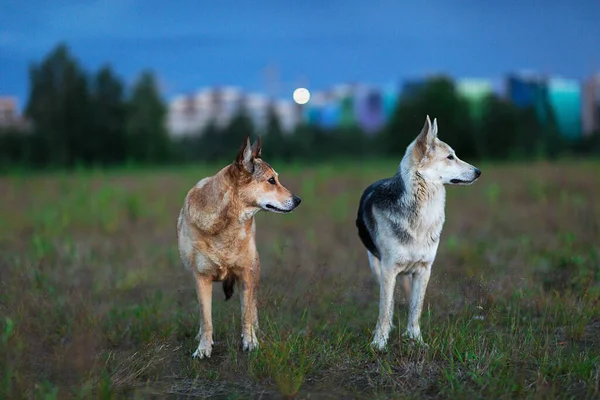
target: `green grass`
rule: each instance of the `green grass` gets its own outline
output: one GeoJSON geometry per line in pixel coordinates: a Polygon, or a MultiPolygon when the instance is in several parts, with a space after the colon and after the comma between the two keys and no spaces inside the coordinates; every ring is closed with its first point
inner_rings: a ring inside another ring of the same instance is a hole
{"type": "Polygon", "coordinates": [[[600,398],[600,209],[599,162],[480,165],[483,178],[471,187],[448,187],[446,223],[427,293],[421,323],[428,350],[406,344],[401,337],[406,321],[406,305],[398,284],[394,329],[386,353],[375,352],[369,346],[377,319],[378,289],[371,277],[365,251],[358,238],[354,222],[359,195],[370,182],[395,173],[397,162],[380,161],[361,166],[343,163],[310,167],[275,165],[282,181],[304,200],[292,215],[258,214],[257,239],[262,268],[259,296],[260,350],[247,354],[240,350],[240,308],[237,294],[227,303],[219,286],[214,289],[213,318],[216,342],[211,360],[191,360],[198,328],[198,305],[190,273],[180,265],[175,236],[175,221],[187,190],[198,180],[217,171],[222,166],[195,166],[167,169],[60,172],[43,175],[15,174],[0,178],[0,399],[26,398],[53,399],[96,399],[193,396],[227,398],[281,397],[318,398],[568,398],[600,398]]]}

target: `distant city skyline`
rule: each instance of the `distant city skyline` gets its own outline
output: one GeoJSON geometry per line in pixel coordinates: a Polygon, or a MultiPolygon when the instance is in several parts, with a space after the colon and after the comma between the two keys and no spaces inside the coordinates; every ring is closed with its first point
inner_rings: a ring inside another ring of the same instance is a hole
{"type": "MultiPolygon", "coordinates": [[[[303,122],[323,128],[358,126],[367,134],[377,133],[391,118],[401,96],[417,92],[426,85],[430,77],[408,81],[391,92],[388,88],[361,85],[355,86],[341,85],[326,91],[315,91],[310,95],[311,101],[296,105],[293,99],[271,101],[262,93],[249,93],[235,87],[204,88],[196,93],[178,95],[168,103],[167,127],[172,135],[199,135],[211,121],[222,127],[227,125],[243,105],[254,125],[261,131],[266,126],[269,107],[273,107],[285,131],[290,133],[298,123],[303,122]]],[[[541,123],[549,123],[549,112],[551,112],[561,134],[573,138],[594,133],[600,126],[600,74],[594,75],[583,81],[560,78],[543,74],[521,73],[507,74],[500,91],[490,80],[482,79],[459,78],[455,80],[456,93],[467,102],[471,119],[478,120],[485,115],[486,100],[489,95],[494,94],[510,102],[518,108],[532,107],[541,123]]]]}
{"type": "Polygon", "coordinates": [[[202,87],[221,85],[237,86],[246,91],[267,91],[266,67],[277,66],[287,96],[291,99],[294,86],[307,86],[311,91],[326,89],[338,83],[363,82],[383,86],[440,71],[454,77],[477,77],[498,79],[515,70],[527,69],[581,80],[600,68],[600,1],[582,0],[577,4],[554,0],[545,2],[543,8],[530,2],[507,1],[486,3],[473,0],[452,3],[441,0],[405,3],[392,0],[383,0],[376,3],[353,0],[313,3],[266,0],[253,3],[226,1],[182,1],[175,3],[133,0],[63,1],[52,3],[33,0],[29,2],[3,2],[0,6],[0,95],[17,96],[21,110],[27,101],[29,64],[40,61],[60,41],[67,43],[84,68],[91,72],[108,62],[128,85],[146,68],[153,70],[159,79],[166,101],[178,94],[194,92],[202,87]]]}

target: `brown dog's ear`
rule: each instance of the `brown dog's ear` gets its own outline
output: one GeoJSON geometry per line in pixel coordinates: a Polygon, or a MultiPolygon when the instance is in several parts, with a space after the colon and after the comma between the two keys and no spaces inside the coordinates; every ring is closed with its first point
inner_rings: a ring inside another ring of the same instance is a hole
{"type": "Polygon", "coordinates": [[[420,133],[416,139],[414,150],[417,158],[419,160],[423,159],[425,156],[432,148],[434,146],[436,133],[434,130],[437,130],[437,121],[435,121],[435,129],[432,125],[429,117],[427,114],[425,123],[420,133]]]}
{"type": "Polygon", "coordinates": [[[261,158],[262,144],[261,136],[259,136],[252,146],[252,156],[255,158],[261,158]]]}
{"type": "Polygon", "coordinates": [[[254,159],[249,135],[247,135],[244,141],[237,154],[236,159],[236,163],[240,169],[243,169],[252,174],[254,170],[254,159]]]}

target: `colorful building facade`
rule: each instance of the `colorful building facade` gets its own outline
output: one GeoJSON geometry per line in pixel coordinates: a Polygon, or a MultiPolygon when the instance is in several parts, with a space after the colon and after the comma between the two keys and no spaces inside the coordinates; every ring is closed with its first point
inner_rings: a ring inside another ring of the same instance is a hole
{"type": "MultiPolygon", "coordinates": [[[[173,134],[183,134],[198,133],[210,120],[224,126],[232,118],[240,104],[244,104],[258,129],[264,129],[268,106],[274,105],[286,131],[290,132],[300,123],[312,124],[328,130],[338,127],[359,127],[370,135],[380,131],[393,116],[401,97],[417,93],[428,83],[428,78],[408,80],[400,86],[395,84],[379,88],[356,84],[334,86],[331,90],[313,93],[309,102],[303,105],[295,104],[289,99],[278,99],[273,103],[260,94],[245,94],[238,88],[230,87],[206,89],[189,96],[179,96],[172,101],[169,108],[169,126],[173,134]]],[[[457,93],[468,101],[471,118],[478,120],[484,115],[486,98],[494,94],[504,97],[519,108],[532,108],[542,123],[555,123],[559,131],[567,137],[574,138],[600,130],[600,74],[588,79],[581,85],[578,81],[548,77],[527,73],[514,73],[504,79],[504,93],[500,93],[494,81],[486,79],[456,79],[455,86],[457,93]]]]}
{"type": "Polygon", "coordinates": [[[369,134],[373,134],[383,128],[386,122],[383,97],[381,92],[375,88],[364,88],[356,93],[355,106],[355,110],[354,110],[358,126],[364,131],[369,134]]]}
{"type": "Polygon", "coordinates": [[[569,138],[577,138],[581,136],[581,109],[582,105],[581,98],[581,86],[578,81],[554,78],[548,80],[546,94],[547,92],[548,102],[554,118],[557,127],[561,134],[569,138]]]}
{"type": "Polygon", "coordinates": [[[520,108],[532,108],[535,112],[538,118],[542,123],[546,123],[550,122],[550,118],[548,104],[547,88],[546,79],[540,76],[528,74],[529,75],[522,75],[512,74],[507,77],[506,84],[506,98],[516,106],[520,108]]]}
{"type": "Polygon", "coordinates": [[[582,107],[581,111],[582,115],[582,134],[585,136],[589,136],[600,131],[600,74],[596,74],[585,81],[583,85],[582,96],[582,107]]]}

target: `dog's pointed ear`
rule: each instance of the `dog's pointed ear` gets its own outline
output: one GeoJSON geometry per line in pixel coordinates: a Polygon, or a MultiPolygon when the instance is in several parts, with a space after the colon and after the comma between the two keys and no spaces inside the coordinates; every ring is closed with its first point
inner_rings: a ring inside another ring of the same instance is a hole
{"type": "Polygon", "coordinates": [[[438,131],[437,118],[434,118],[433,125],[433,138],[437,138],[438,134],[438,131]]]}
{"type": "Polygon", "coordinates": [[[255,158],[261,158],[262,146],[262,141],[261,136],[258,136],[257,140],[254,143],[252,147],[252,156],[255,158]]]}
{"type": "Polygon", "coordinates": [[[247,135],[244,141],[237,154],[236,159],[236,163],[240,169],[243,169],[252,174],[254,170],[254,163],[251,144],[249,135],[247,135]]]}
{"type": "Polygon", "coordinates": [[[425,123],[420,133],[416,139],[414,148],[416,157],[420,160],[424,158],[426,154],[430,151],[434,144],[435,135],[434,130],[434,126],[437,127],[437,122],[435,118],[433,126],[429,116],[427,114],[425,123]]]}

